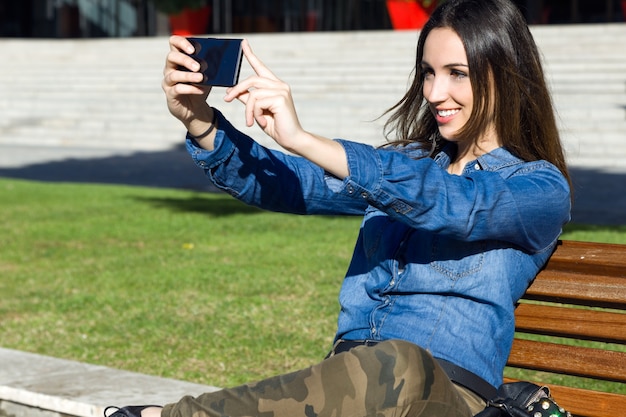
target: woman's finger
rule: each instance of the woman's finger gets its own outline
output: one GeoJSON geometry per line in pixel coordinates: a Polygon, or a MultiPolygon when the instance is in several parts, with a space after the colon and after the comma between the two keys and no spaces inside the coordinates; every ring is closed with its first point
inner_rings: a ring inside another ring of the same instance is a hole
{"type": "Polygon", "coordinates": [[[171,91],[172,96],[198,95],[207,95],[210,91],[210,86],[202,86],[197,84],[185,83],[177,83],[168,85],[168,81],[164,80],[163,84],[163,88],[165,92],[171,91]]]}
{"type": "Polygon", "coordinates": [[[178,83],[198,84],[202,82],[204,77],[202,73],[183,70],[180,70],[176,68],[166,68],[164,71],[164,81],[169,85],[174,85],[178,83]]]}
{"type": "MultiPolygon", "coordinates": [[[[252,126],[255,120],[265,131],[269,120],[273,120],[279,117],[284,120],[286,115],[293,113],[290,97],[286,91],[282,90],[253,90],[247,94],[245,98],[241,98],[240,101],[245,104],[245,118],[247,126],[252,126]]],[[[267,132],[271,136],[270,132],[267,132]]]]}
{"type": "Polygon", "coordinates": [[[266,90],[261,90],[255,89],[245,94],[245,98],[238,98],[246,106],[244,111],[246,124],[249,127],[253,125],[255,120],[262,128],[266,127],[264,122],[259,122],[260,117],[265,110],[262,105],[263,100],[273,95],[273,92],[266,90]]]}
{"type": "Polygon", "coordinates": [[[247,39],[243,39],[242,46],[243,52],[247,60],[254,71],[259,76],[271,79],[278,80],[278,79],[261,61],[252,51],[247,39]]]}
{"type": "MultiPolygon", "coordinates": [[[[166,58],[166,64],[163,71],[165,76],[175,71],[183,71],[198,72],[200,69],[200,64],[188,54],[193,53],[194,49],[193,45],[184,37],[178,36],[174,36],[170,37],[170,51],[166,58]]],[[[202,79],[196,75],[186,80],[180,80],[177,82],[201,82],[202,79]]]]}
{"type": "Polygon", "coordinates": [[[200,64],[194,59],[190,56],[176,49],[172,49],[168,54],[167,53],[165,70],[169,70],[184,69],[191,71],[196,72],[200,70],[200,64]]]}
{"type": "Polygon", "coordinates": [[[175,50],[182,51],[188,54],[192,54],[194,52],[194,48],[190,41],[186,37],[174,35],[169,38],[170,49],[175,50]]]}
{"type": "Polygon", "coordinates": [[[290,89],[289,85],[278,79],[272,79],[266,78],[256,75],[252,75],[241,81],[236,85],[227,89],[224,98],[225,102],[230,102],[242,95],[249,93],[251,91],[263,90],[274,91],[283,91],[288,94],[290,93],[290,89]]]}
{"type": "MultiPolygon", "coordinates": [[[[245,91],[242,93],[233,98],[235,98],[243,104],[245,105],[249,99],[250,93],[249,95],[249,91],[245,91]]],[[[226,98],[225,97],[225,101],[233,101],[231,100],[226,100],[226,98]]]]}

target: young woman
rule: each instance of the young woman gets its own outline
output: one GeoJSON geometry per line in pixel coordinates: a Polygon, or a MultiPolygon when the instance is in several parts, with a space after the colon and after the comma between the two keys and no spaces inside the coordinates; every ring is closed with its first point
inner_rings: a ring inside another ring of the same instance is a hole
{"type": "Polygon", "coordinates": [[[568,175],[537,48],[520,13],[509,0],[447,0],[435,12],[419,36],[414,79],[408,92],[389,112],[387,132],[394,135],[390,145],[380,149],[341,139],[331,140],[304,130],[300,125],[288,85],[277,79],[244,43],[245,57],[256,73],[227,91],[226,102],[243,102],[246,124],[257,124],[280,145],[300,157],[266,149],[236,129],[206,101],[210,90],[193,84],[203,79],[197,64],[183,52],[192,52],[192,47],[185,38],[172,36],[162,84],[171,113],[188,128],[187,147],[196,163],[216,185],[244,202],[270,210],[294,213],[363,214],[362,228],[341,291],[336,343],[327,359],[307,369],[232,389],[186,398],[162,408],[127,407],[117,411],[123,415],[174,417],[211,416],[471,416],[481,410],[500,382],[513,339],[515,303],[552,253],[563,225],[569,220],[570,200],[568,175]]]}

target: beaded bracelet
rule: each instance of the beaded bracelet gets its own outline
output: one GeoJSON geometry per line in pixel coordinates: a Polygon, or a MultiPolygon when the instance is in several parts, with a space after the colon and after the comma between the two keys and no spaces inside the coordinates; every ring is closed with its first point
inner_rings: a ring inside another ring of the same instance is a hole
{"type": "Polygon", "coordinates": [[[197,141],[209,135],[216,127],[217,118],[216,113],[217,112],[213,111],[213,118],[211,124],[211,125],[206,131],[201,134],[196,136],[192,135],[188,132],[189,137],[197,141]]]}

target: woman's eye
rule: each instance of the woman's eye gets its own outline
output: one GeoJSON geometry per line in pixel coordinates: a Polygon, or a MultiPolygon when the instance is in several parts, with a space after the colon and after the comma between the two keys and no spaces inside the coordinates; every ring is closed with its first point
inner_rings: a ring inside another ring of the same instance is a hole
{"type": "Polygon", "coordinates": [[[459,79],[467,77],[467,75],[465,72],[458,70],[452,70],[451,73],[451,75],[455,78],[459,79]]]}

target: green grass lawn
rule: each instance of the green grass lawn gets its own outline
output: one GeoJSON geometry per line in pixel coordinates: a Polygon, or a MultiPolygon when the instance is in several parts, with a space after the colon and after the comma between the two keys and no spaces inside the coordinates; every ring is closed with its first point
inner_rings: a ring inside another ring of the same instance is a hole
{"type": "MultiPolygon", "coordinates": [[[[338,306],[337,295],[359,228],[360,218],[297,216],[262,212],[242,204],[225,195],[176,190],[118,186],[63,184],[0,179],[0,210],[3,216],[0,232],[0,344],[4,347],[218,386],[229,386],[296,369],[320,360],[331,346],[338,306]]],[[[626,227],[596,227],[571,225],[563,238],[626,243],[626,227]]]]}

